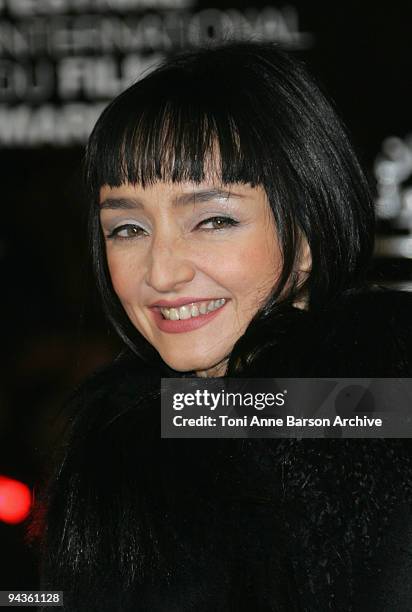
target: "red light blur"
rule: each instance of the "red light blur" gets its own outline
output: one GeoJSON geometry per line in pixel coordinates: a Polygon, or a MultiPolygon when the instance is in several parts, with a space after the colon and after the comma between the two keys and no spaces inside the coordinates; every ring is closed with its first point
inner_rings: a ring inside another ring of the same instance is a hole
{"type": "Polygon", "coordinates": [[[0,520],[9,524],[16,524],[22,521],[28,516],[31,505],[31,492],[28,486],[23,483],[5,476],[0,476],[0,520]]]}

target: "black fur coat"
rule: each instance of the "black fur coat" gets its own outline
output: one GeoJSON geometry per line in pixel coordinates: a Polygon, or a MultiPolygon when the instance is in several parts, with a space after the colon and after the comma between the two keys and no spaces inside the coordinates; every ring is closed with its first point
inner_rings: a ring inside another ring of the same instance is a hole
{"type": "MultiPolygon", "coordinates": [[[[43,588],[64,590],[65,610],[88,612],[313,612],[340,611],[406,612],[412,610],[412,457],[410,440],[350,439],[295,440],[263,439],[160,439],[159,374],[126,351],[110,366],[97,373],[77,390],[69,404],[69,430],[45,499],[47,505],[43,545],[43,588]]],[[[255,359],[244,375],[263,377],[412,377],[412,294],[387,291],[347,295],[334,306],[314,314],[291,308],[282,315],[265,348],[256,350],[255,359]]]]}

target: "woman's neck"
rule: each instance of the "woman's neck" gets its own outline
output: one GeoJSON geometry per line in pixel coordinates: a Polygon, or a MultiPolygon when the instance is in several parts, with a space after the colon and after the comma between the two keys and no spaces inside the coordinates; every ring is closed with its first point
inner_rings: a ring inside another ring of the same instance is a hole
{"type": "Polygon", "coordinates": [[[229,359],[226,357],[220,362],[207,370],[197,371],[196,374],[199,377],[220,377],[224,376],[226,372],[229,359]]]}

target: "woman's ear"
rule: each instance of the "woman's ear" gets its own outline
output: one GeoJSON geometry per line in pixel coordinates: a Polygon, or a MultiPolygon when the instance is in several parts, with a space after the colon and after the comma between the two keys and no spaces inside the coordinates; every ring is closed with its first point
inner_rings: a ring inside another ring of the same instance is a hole
{"type": "Polygon", "coordinates": [[[300,254],[298,264],[296,270],[297,273],[310,273],[312,266],[312,259],[310,247],[306,237],[302,236],[300,250],[300,254]]]}
{"type": "MultiPolygon", "coordinates": [[[[311,251],[306,237],[302,236],[300,246],[300,251],[299,258],[296,264],[294,272],[294,276],[296,284],[296,289],[299,290],[305,282],[311,270],[312,262],[311,251]]],[[[304,310],[307,310],[307,297],[306,291],[298,297],[293,303],[294,307],[304,310]]]]}

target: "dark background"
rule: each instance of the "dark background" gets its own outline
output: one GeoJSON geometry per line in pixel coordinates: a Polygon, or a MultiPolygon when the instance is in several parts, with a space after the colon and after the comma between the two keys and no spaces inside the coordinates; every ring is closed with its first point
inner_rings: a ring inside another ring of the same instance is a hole
{"type": "MultiPolygon", "coordinates": [[[[3,362],[0,392],[0,473],[24,481],[33,488],[47,472],[48,456],[62,427],[59,411],[65,396],[95,368],[111,359],[120,345],[103,320],[94,290],[87,249],[86,220],[87,205],[82,187],[81,172],[82,146],[44,146],[16,148],[4,146],[0,152],[1,200],[0,248],[3,362]]],[[[313,34],[312,46],[292,51],[305,60],[313,73],[332,98],[339,113],[343,118],[372,185],[374,181],[373,165],[385,138],[395,135],[404,138],[412,129],[411,81],[412,69],[412,6],[405,3],[295,2],[299,18],[299,30],[313,34]]],[[[1,589],[34,588],[37,584],[35,546],[29,546],[25,539],[25,525],[12,526],[0,523],[1,589]]],[[[395,257],[377,260],[372,275],[382,282],[397,282],[407,289],[412,282],[411,259],[395,257]]],[[[234,1],[228,5],[199,2],[191,10],[195,11],[206,7],[231,8],[265,7],[267,2],[259,3],[234,1]]],[[[379,233],[408,236],[408,229],[397,230],[387,222],[379,225],[379,233]]],[[[0,19],[13,19],[6,11],[0,19]]]]}

